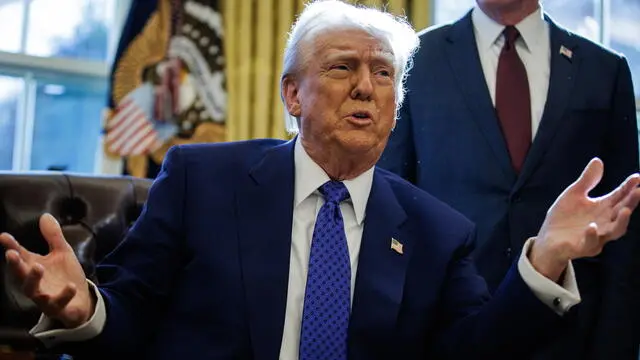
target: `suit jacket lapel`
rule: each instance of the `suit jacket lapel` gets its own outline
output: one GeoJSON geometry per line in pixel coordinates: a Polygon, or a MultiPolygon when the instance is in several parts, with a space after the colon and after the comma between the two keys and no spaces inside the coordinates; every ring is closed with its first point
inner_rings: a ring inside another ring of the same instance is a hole
{"type": "Polygon", "coordinates": [[[551,48],[550,71],[549,88],[542,118],[538,130],[526,159],[521,173],[513,190],[518,190],[529,178],[533,174],[543,158],[557,132],[557,128],[561,121],[568,105],[578,67],[580,63],[580,55],[577,42],[571,33],[555,24],[549,17],[544,16],[550,27],[550,44],[551,48]],[[559,52],[563,46],[571,52],[571,58],[559,52]]]}
{"type": "Polygon", "coordinates": [[[284,324],[288,284],[294,190],[294,175],[293,140],[266,151],[262,160],[241,180],[245,186],[239,186],[240,191],[236,194],[239,226],[239,240],[241,264],[247,301],[251,340],[256,359],[278,359],[284,324]]]}
{"type": "Polygon", "coordinates": [[[479,56],[473,28],[471,12],[451,26],[445,47],[447,56],[460,89],[463,93],[467,106],[471,111],[471,116],[480,128],[493,152],[501,168],[509,179],[515,180],[516,174],[511,164],[509,155],[486,82],[479,56]]]}
{"type": "Polygon", "coordinates": [[[409,239],[404,239],[399,236],[399,226],[406,220],[406,214],[398,202],[388,182],[377,168],[374,175],[371,191],[366,210],[366,215],[357,271],[349,333],[350,338],[354,340],[366,334],[384,340],[386,336],[394,327],[402,299],[406,272],[413,245],[409,239]],[[402,245],[401,254],[391,248],[392,238],[398,240],[402,245]]]}

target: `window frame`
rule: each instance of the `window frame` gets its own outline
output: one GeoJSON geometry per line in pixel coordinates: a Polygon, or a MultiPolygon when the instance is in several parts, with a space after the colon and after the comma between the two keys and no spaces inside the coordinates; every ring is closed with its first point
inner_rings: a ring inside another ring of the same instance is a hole
{"type": "MultiPolygon", "coordinates": [[[[34,128],[36,101],[37,79],[64,76],[70,76],[82,78],[88,82],[92,82],[98,80],[108,82],[110,73],[112,59],[114,58],[121,31],[126,19],[132,0],[116,0],[113,29],[112,35],[109,40],[107,54],[107,60],[101,61],[52,57],[42,57],[25,54],[27,36],[26,36],[29,26],[29,7],[32,0],[16,0],[24,3],[21,44],[19,53],[0,51],[0,75],[4,75],[21,78],[24,82],[24,89],[18,101],[19,107],[16,117],[12,166],[11,171],[30,171],[32,144],[34,133],[34,128]]],[[[102,173],[102,151],[101,140],[98,141],[93,169],[94,174],[102,173]]],[[[96,121],[103,121],[99,116],[96,121]]],[[[105,97],[105,107],[107,101],[105,97]]]]}

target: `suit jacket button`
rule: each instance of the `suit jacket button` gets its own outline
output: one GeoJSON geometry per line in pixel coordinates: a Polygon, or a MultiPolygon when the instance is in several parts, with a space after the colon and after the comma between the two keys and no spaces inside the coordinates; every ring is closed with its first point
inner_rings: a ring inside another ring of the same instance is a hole
{"type": "Polygon", "coordinates": [[[553,303],[554,306],[556,307],[560,306],[561,301],[560,298],[556,298],[558,297],[554,298],[553,303]]]}

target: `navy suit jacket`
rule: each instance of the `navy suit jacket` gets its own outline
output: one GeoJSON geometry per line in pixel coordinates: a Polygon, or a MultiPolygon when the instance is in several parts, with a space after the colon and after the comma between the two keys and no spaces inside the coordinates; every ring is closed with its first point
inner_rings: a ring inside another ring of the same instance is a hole
{"type": "MultiPolygon", "coordinates": [[[[184,146],[171,149],[151,190],[145,209],[125,240],[98,268],[99,289],[106,302],[107,320],[102,334],[87,343],[69,344],[68,352],[94,358],[110,354],[131,357],[133,353],[149,359],[278,359],[281,345],[287,294],[294,193],[293,141],[256,140],[247,142],[184,146]]],[[[422,359],[519,358],[562,322],[561,318],[533,295],[514,267],[495,296],[490,301],[484,280],[477,273],[469,255],[473,248],[474,228],[470,222],[449,207],[395,175],[376,168],[366,212],[349,332],[349,358],[353,360],[392,359],[422,359]],[[392,237],[403,243],[403,255],[390,249],[392,237]]]]}
{"type": "MultiPolygon", "coordinates": [[[[425,30],[420,35],[421,43],[407,81],[408,93],[395,129],[378,165],[400,175],[455,208],[476,224],[478,235],[477,251],[473,254],[480,274],[485,277],[491,292],[495,290],[520,252],[526,239],[537,234],[547,210],[563,190],[578,177],[590,159],[598,155],[605,163],[604,179],[593,194],[599,194],[613,189],[629,175],[638,171],[638,139],[633,88],[629,68],[624,57],[607,50],[558,26],[548,17],[551,44],[550,83],[542,120],[520,174],[514,171],[492,102],[478,54],[470,12],[455,23],[425,30]],[[559,53],[562,45],[572,52],[571,59],[559,53]]],[[[628,237],[608,246],[600,257],[574,262],[583,303],[574,309],[567,324],[567,334],[541,353],[541,358],[637,359],[638,301],[638,221],[634,218],[628,237]]]]}

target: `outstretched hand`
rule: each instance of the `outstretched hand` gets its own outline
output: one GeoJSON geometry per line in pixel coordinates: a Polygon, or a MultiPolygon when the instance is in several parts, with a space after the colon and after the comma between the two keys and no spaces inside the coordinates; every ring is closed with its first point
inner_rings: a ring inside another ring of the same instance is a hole
{"type": "Polygon", "coordinates": [[[44,314],[63,323],[66,328],[74,328],[86,322],[94,311],[95,302],[89,290],[84,272],[71,247],[65,240],[59,224],[54,217],[49,214],[43,214],[39,221],[40,230],[49,247],[49,253],[44,256],[29,251],[19,244],[14,237],[6,233],[0,234],[0,243],[6,250],[5,256],[10,269],[22,285],[22,290],[26,296],[32,300],[44,314]]]}
{"type": "Polygon", "coordinates": [[[600,181],[603,175],[604,167],[602,161],[596,158],[590,161],[579,178],[560,195],[548,211],[544,222],[529,254],[529,259],[536,270],[552,280],[557,281],[567,266],[569,261],[574,259],[597,256],[608,242],[619,238],[626,233],[632,211],[636,208],[640,200],[640,177],[637,173],[630,176],[617,188],[604,196],[592,198],[587,195],[600,181]]]}

